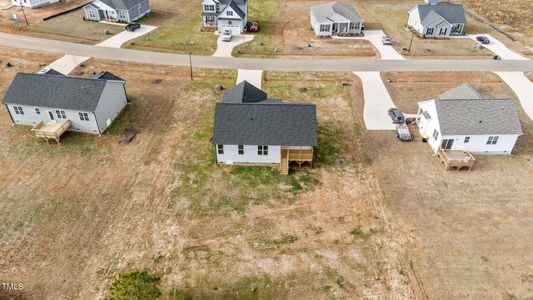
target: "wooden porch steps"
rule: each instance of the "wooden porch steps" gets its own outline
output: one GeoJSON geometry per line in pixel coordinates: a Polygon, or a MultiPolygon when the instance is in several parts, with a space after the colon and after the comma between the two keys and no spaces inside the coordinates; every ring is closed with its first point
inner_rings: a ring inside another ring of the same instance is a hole
{"type": "Polygon", "coordinates": [[[284,150],[282,150],[281,157],[280,169],[280,173],[283,175],[288,175],[289,173],[289,166],[288,155],[288,151],[284,150]]]}

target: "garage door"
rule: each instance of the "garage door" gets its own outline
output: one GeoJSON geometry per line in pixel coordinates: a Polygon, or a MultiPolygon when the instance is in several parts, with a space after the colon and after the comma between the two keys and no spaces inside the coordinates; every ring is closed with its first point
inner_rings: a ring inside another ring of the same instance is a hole
{"type": "Polygon", "coordinates": [[[225,24],[223,25],[223,29],[231,29],[234,36],[235,35],[239,35],[241,32],[241,27],[242,21],[232,21],[231,24],[225,24]]]}

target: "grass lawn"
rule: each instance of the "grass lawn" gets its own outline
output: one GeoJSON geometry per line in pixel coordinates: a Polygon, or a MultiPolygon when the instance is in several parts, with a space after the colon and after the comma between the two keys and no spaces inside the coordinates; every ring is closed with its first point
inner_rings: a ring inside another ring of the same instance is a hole
{"type": "Polygon", "coordinates": [[[143,18],[141,22],[151,25],[158,26],[158,29],[125,45],[126,48],[135,49],[181,53],[191,53],[197,55],[209,55],[213,54],[217,46],[217,37],[213,32],[201,31],[202,26],[201,13],[202,8],[199,2],[191,1],[178,1],[160,0],[153,3],[153,15],[143,18]]]}

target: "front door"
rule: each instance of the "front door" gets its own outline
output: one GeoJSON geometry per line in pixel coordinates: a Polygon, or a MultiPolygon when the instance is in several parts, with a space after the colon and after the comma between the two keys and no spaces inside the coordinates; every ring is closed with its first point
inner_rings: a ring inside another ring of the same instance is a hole
{"type": "Polygon", "coordinates": [[[454,140],[452,139],[445,139],[442,141],[441,148],[445,150],[449,150],[452,149],[454,140]]]}
{"type": "Polygon", "coordinates": [[[332,32],[337,32],[338,23],[337,25],[337,23],[333,23],[332,30],[332,32]]]}
{"type": "Polygon", "coordinates": [[[55,121],[54,116],[52,111],[47,111],[49,119],[51,120],[49,121],[54,121],[54,119],[55,121]]]}

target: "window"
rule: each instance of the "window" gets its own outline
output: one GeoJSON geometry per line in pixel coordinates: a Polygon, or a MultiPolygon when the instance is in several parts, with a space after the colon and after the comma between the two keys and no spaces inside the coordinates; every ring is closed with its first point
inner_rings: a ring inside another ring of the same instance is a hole
{"type": "Polygon", "coordinates": [[[89,118],[88,113],[84,113],[80,112],[78,113],[81,121],[89,121],[89,118]]]}
{"type": "Polygon", "coordinates": [[[228,16],[233,16],[233,11],[227,11],[226,14],[228,16]]]}
{"type": "Polygon", "coordinates": [[[487,141],[487,145],[493,145],[497,144],[499,137],[500,136],[489,136],[489,137],[487,141]]]}
{"type": "Polygon", "coordinates": [[[128,19],[127,18],[126,15],[126,11],[120,10],[118,12],[118,18],[124,20],[128,19]]]}
{"type": "Polygon", "coordinates": [[[39,108],[35,108],[35,110],[36,114],[40,114],[40,109],[39,108]]]}
{"type": "Polygon", "coordinates": [[[358,23],[354,22],[350,22],[349,29],[358,29],[358,23]]]}
{"type": "Polygon", "coordinates": [[[23,107],[17,106],[12,107],[14,108],[15,114],[25,115],[24,114],[24,112],[22,108],[23,107]]]}
{"type": "Polygon", "coordinates": [[[328,24],[321,24],[320,27],[320,32],[329,32],[330,30],[330,25],[328,24]]]}
{"type": "Polygon", "coordinates": [[[439,133],[435,128],[433,135],[433,137],[436,141],[438,139],[439,133]]]}
{"type": "Polygon", "coordinates": [[[465,137],[464,139],[464,143],[469,143],[470,139],[470,137],[465,137]]]}
{"type": "Polygon", "coordinates": [[[258,155],[261,155],[265,156],[263,155],[268,155],[268,146],[258,146],[258,155]]]}
{"type": "Polygon", "coordinates": [[[55,113],[56,111],[56,115],[58,119],[66,119],[66,115],[65,111],[61,110],[56,110],[55,113]]]}
{"type": "Polygon", "coordinates": [[[214,23],[215,21],[215,17],[213,16],[206,16],[206,22],[209,23],[214,23]]]}
{"type": "Polygon", "coordinates": [[[439,35],[446,35],[447,33],[447,28],[440,28],[439,33],[439,35]]]}
{"type": "Polygon", "coordinates": [[[238,154],[240,155],[244,155],[244,146],[242,145],[238,145],[238,154]]]}
{"type": "Polygon", "coordinates": [[[91,10],[88,11],[89,18],[92,19],[97,19],[97,12],[91,9],[91,10]]]}
{"type": "Polygon", "coordinates": [[[428,28],[426,32],[426,35],[433,35],[434,31],[434,28],[428,28]]]}
{"type": "Polygon", "coordinates": [[[224,146],[222,145],[217,145],[217,153],[221,155],[224,154],[224,146]]]}
{"type": "Polygon", "coordinates": [[[204,5],[204,11],[215,11],[215,6],[213,5],[204,5]]]}

